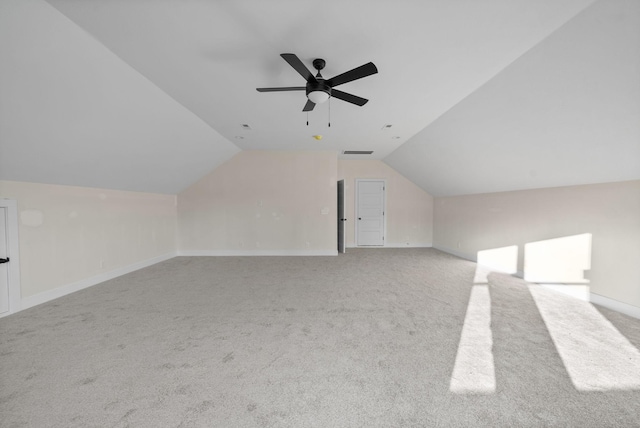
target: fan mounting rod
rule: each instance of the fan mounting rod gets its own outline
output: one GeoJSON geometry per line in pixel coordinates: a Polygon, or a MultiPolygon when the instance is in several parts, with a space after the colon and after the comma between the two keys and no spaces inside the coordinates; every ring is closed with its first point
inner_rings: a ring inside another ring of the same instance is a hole
{"type": "Polygon", "coordinates": [[[318,70],[318,72],[324,68],[326,64],[325,60],[324,59],[316,58],[318,59],[314,59],[312,65],[313,63],[314,68],[318,70]]]}

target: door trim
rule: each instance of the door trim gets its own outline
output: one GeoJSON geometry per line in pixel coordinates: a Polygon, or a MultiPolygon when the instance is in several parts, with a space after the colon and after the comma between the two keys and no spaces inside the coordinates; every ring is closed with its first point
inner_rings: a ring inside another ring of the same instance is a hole
{"type": "Polygon", "coordinates": [[[20,265],[18,220],[17,200],[5,199],[0,198],[0,207],[6,208],[7,212],[7,225],[8,253],[10,260],[8,264],[9,282],[9,310],[1,315],[0,317],[6,316],[18,312],[20,309],[21,300],[20,279],[20,265]]]}
{"type": "Polygon", "coordinates": [[[355,205],[354,214],[355,232],[354,241],[355,247],[370,248],[376,248],[385,247],[387,242],[387,215],[386,202],[387,198],[386,194],[387,180],[385,179],[359,179],[355,178],[355,205]],[[373,246],[369,245],[361,246],[358,243],[358,225],[359,211],[358,213],[359,205],[358,197],[359,193],[359,182],[379,182],[383,182],[383,246],[373,246]]]}

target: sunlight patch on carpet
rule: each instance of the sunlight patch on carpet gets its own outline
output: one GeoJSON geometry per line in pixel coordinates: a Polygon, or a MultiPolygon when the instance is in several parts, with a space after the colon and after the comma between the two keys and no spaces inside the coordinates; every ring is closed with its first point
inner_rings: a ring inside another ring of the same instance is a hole
{"type": "Polygon", "coordinates": [[[491,328],[491,301],[488,286],[484,285],[473,285],[462,331],[450,384],[450,391],[459,394],[490,394],[496,392],[496,384],[494,362],[492,350],[493,342],[491,328]]]}
{"type": "Polygon", "coordinates": [[[576,389],[583,391],[640,390],[640,351],[623,335],[596,309],[589,303],[575,299],[565,298],[536,285],[530,285],[529,289],[566,369],[576,389]]]}

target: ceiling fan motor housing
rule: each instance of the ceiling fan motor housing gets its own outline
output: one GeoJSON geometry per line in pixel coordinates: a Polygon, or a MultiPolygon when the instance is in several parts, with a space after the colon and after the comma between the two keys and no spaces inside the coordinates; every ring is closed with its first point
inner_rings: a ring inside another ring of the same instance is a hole
{"type": "Polygon", "coordinates": [[[306,86],[306,95],[307,95],[311,92],[317,91],[321,91],[327,93],[330,97],[331,95],[331,87],[327,84],[326,84],[324,79],[322,78],[317,78],[317,82],[308,82],[306,86]]]}

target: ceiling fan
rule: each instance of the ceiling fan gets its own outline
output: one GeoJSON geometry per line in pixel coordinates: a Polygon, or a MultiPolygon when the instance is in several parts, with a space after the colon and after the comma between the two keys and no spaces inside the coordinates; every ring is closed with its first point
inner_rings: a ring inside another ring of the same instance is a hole
{"type": "Polygon", "coordinates": [[[284,53],[280,56],[291,65],[307,82],[306,86],[267,88],[255,88],[260,92],[297,91],[305,90],[308,99],[302,111],[307,112],[313,110],[316,104],[322,103],[331,97],[337,98],[362,107],[368,100],[333,88],[333,87],[378,73],[378,71],[375,65],[371,62],[363,65],[329,79],[324,79],[320,72],[325,66],[326,62],[322,59],[314,59],[313,65],[318,71],[315,77],[296,55],[291,53],[284,53]]]}

